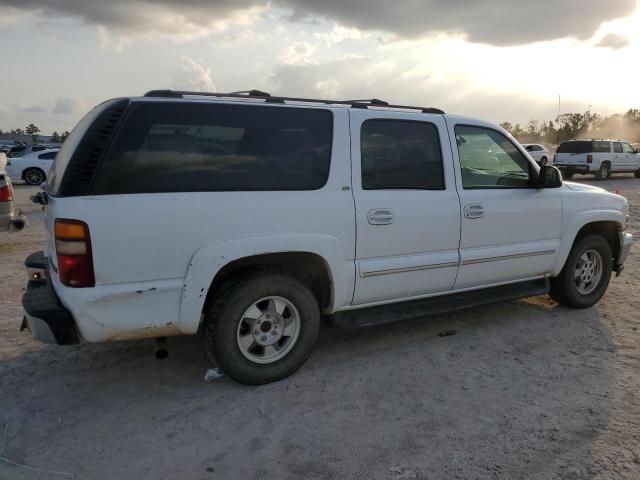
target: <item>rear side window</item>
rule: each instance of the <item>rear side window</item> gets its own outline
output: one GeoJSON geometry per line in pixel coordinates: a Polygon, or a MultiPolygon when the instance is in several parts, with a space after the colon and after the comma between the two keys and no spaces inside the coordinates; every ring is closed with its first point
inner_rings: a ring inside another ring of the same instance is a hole
{"type": "Polygon", "coordinates": [[[361,156],[362,186],[363,190],[388,189],[444,189],[443,163],[437,127],[431,123],[412,121],[375,119],[365,121],[361,128],[361,156]]]}
{"type": "Polygon", "coordinates": [[[618,142],[614,142],[613,145],[613,149],[614,153],[623,153],[623,151],[622,144],[618,142]]]}
{"type": "Polygon", "coordinates": [[[106,194],[213,191],[318,190],[327,182],[330,164],[333,121],[332,113],[328,110],[242,105],[191,103],[154,103],[133,103],[129,114],[96,176],[91,193],[106,194]]]}
{"type": "Polygon", "coordinates": [[[583,141],[577,140],[575,141],[570,141],[562,143],[557,149],[557,153],[573,153],[577,154],[586,153],[593,153],[592,145],[592,141],[583,141]]]}

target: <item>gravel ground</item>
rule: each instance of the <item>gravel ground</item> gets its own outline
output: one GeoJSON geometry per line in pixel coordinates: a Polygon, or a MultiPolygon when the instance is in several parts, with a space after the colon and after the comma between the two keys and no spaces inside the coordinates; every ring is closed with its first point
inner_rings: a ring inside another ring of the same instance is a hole
{"type": "MultiPolygon", "coordinates": [[[[226,377],[207,384],[202,380],[208,366],[197,337],[169,339],[170,356],[164,362],[154,359],[152,341],[61,347],[40,345],[18,329],[22,317],[20,301],[26,278],[22,263],[28,253],[41,248],[44,234],[39,210],[27,200],[34,189],[18,185],[16,191],[20,206],[29,211],[30,227],[19,234],[0,234],[0,479],[134,479],[522,479],[640,478],[640,319],[637,283],[640,276],[639,246],[634,244],[623,276],[613,280],[606,295],[597,307],[580,311],[561,308],[544,296],[352,333],[324,328],[314,354],[297,374],[277,383],[259,387],[240,386],[226,377]],[[444,330],[456,330],[456,335],[439,337],[444,330]]],[[[622,175],[596,184],[623,193],[631,203],[631,231],[640,238],[640,180],[622,175]]]]}

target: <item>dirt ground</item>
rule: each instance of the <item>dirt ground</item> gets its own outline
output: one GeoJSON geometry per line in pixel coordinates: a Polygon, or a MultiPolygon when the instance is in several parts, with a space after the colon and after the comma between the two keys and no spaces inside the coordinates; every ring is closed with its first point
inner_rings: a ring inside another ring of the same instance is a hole
{"type": "MultiPolygon", "coordinates": [[[[38,209],[27,201],[32,188],[16,187],[21,208],[28,209],[31,225],[20,234],[0,234],[0,479],[365,479],[640,479],[640,300],[637,295],[640,275],[640,244],[634,245],[622,277],[613,280],[606,295],[596,308],[579,311],[560,308],[544,296],[352,333],[325,328],[313,355],[297,374],[280,382],[260,387],[242,386],[225,377],[208,384],[202,380],[208,365],[197,337],[169,339],[170,357],[160,362],[153,357],[153,341],[59,347],[39,344],[18,329],[22,317],[20,299],[26,279],[22,263],[28,253],[40,249],[44,234],[38,209]],[[440,337],[444,330],[455,330],[457,335],[440,337]]],[[[631,231],[640,239],[640,179],[622,175],[596,185],[625,194],[631,203],[631,231]]]]}

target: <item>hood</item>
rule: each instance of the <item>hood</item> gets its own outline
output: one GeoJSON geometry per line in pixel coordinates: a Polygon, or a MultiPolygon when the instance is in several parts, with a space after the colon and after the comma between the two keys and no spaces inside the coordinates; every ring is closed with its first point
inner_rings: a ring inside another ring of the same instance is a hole
{"type": "Polygon", "coordinates": [[[606,190],[600,187],[588,185],[572,182],[567,181],[563,181],[563,184],[573,191],[581,191],[602,192],[606,192],[606,190]]]}

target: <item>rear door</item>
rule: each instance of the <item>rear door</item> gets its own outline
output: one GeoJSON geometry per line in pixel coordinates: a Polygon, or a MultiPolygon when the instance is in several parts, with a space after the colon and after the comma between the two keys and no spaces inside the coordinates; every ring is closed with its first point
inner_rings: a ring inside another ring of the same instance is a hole
{"type": "Polygon", "coordinates": [[[630,163],[627,159],[624,153],[623,148],[621,142],[613,142],[612,167],[612,171],[626,171],[631,169],[630,163]]]}
{"type": "Polygon", "coordinates": [[[445,124],[442,116],[425,114],[402,115],[392,112],[350,109],[352,161],[352,179],[356,208],[357,245],[356,250],[356,285],[353,303],[357,305],[421,296],[450,290],[454,285],[459,263],[460,206],[455,184],[451,152],[445,124]]]}
{"type": "Polygon", "coordinates": [[[501,132],[488,125],[460,123],[452,120],[449,126],[454,153],[457,183],[462,206],[460,255],[461,264],[454,289],[472,288],[547,276],[552,271],[559,247],[562,221],[562,207],[559,189],[539,189],[531,187],[531,179],[537,168],[516,146],[514,141],[501,132]]]}
{"type": "Polygon", "coordinates": [[[558,167],[569,166],[587,167],[587,154],[592,153],[593,150],[592,141],[574,140],[576,141],[571,141],[563,142],[558,148],[556,154],[555,162],[558,167]]]}

